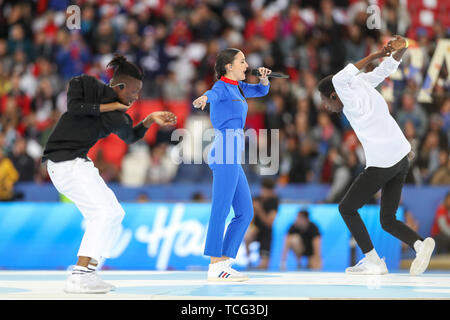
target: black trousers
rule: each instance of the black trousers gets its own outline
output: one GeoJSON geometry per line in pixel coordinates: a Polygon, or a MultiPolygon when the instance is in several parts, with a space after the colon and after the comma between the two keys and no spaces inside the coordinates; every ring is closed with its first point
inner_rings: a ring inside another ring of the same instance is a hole
{"type": "Polygon", "coordinates": [[[382,190],[380,206],[380,220],[382,228],[386,231],[407,244],[412,248],[415,241],[419,240],[423,240],[417,233],[401,221],[396,219],[396,213],[399,204],[404,183],[409,167],[409,161],[407,155],[392,167],[388,168],[369,167],[362,172],[355,180],[339,204],[339,211],[355,240],[364,254],[374,249],[372,242],[365,226],[357,210],[367,203],[370,199],[378,190],[382,190]]]}

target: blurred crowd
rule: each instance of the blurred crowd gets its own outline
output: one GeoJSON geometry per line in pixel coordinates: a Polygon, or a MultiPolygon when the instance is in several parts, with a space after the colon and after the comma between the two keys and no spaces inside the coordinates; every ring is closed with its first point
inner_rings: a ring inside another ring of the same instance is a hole
{"type": "MultiPolygon", "coordinates": [[[[24,1],[0,1],[0,174],[7,181],[49,181],[45,167],[40,160],[46,140],[59,117],[66,109],[67,82],[73,77],[82,73],[95,76],[107,83],[112,74],[105,68],[115,52],[121,53],[141,67],[145,73],[141,101],[162,101],[162,107],[168,101],[183,101],[188,104],[211,87],[215,80],[213,67],[217,53],[228,46],[243,50],[250,68],[262,66],[291,75],[289,79],[272,79],[270,93],[264,98],[247,100],[249,107],[246,128],[261,129],[279,129],[280,168],[276,177],[278,183],[331,183],[332,187],[326,201],[337,201],[347,186],[364,167],[364,155],[357,139],[343,115],[324,112],[316,86],[322,77],[340,70],[348,63],[355,62],[384,44],[388,37],[398,34],[409,38],[421,61],[415,65],[411,54],[404,56],[399,77],[385,81],[380,89],[386,97],[392,113],[411,143],[415,156],[406,182],[413,184],[450,184],[449,144],[450,132],[450,104],[448,67],[442,67],[432,89],[430,102],[419,102],[418,95],[439,40],[450,38],[449,2],[414,0],[397,0],[369,1],[378,5],[381,21],[378,28],[369,28],[367,22],[371,15],[368,1],[348,0],[271,0],[232,1],[214,0],[161,0],[157,1],[117,0],[46,0],[24,1]],[[80,29],[70,30],[65,23],[72,14],[65,9],[74,4],[80,8],[80,29]]],[[[170,154],[177,145],[168,139],[170,132],[159,132],[152,141],[146,140],[125,149],[119,162],[108,162],[105,149],[96,153],[95,161],[105,179],[132,185],[209,179],[209,171],[202,166],[198,169],[170,161],[170,154]]],[[[197,120],[208,123],[208,112],[190,108],[182,126],[189,127],[197,120]]],[[[254,166],[247,166],[249,179],[259,179],[254,166]]],[[[249,75],[246,80],[254,84],[259,79],[249,75]]],[[[377,66],[372,64],[367,71],[377,66]]]]}

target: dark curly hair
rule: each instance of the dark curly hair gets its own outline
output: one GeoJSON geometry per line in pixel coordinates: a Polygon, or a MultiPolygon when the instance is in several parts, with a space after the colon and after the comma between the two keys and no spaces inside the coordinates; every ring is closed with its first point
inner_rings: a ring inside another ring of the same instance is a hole
{"type": "Polygon", "coordinates": [[[127,60],[123,55],[119,54],[116,53],[111,61],[107,64],[107,68],[109,67],[113,67],[114,71],[113,78],[115,78],[126,75],[137,79],[142,81],[143,77],[143,73],[139,67],[138,67],[134,64],[128,61],[127,60]]]}

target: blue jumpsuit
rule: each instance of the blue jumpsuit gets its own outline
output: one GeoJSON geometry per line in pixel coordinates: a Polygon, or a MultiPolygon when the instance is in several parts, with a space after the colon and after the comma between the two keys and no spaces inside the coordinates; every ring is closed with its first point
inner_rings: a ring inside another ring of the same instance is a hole
{"type": "Polygon", "coordinates": [[[245,124],[248,107],[245,98],[260,97],[268,93],[270,85],[265,86],[261,84],[251,84],[235,81],[222,77],[212,88],[205,93],[210,104],[210,118],[216,133],[214,141],[208,157],[208,163],[213,173],[212,206],[205,247],[204,254],[208,256],[219,257],[225,256],[235,258],[246,231],[253,217],[253,205],[249,186],[241,164],[241,156],[244,146],[244,140],[243,129],[245,124]],[[231,221],[224,237],[225,222],[230,210],[232,205],[235,215],[231,221]],[[243,90],[244,96],[240,92],[239,87],[243,90]]]}

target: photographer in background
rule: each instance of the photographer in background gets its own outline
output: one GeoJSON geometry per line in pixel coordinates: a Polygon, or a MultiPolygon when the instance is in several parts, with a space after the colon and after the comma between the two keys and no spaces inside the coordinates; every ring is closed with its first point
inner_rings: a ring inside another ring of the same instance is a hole
{"type": "Polygon", "coordinates": [[[300,268],[301,258],[306,256],[308,259],[307,269],[318,270],[322,269],[321,246],[321,236],[318,228],[309,218],[309,212],[306,210],[300,210],[294,223],[289,229],[286,237],[281,260],[281,269],[286,270],[286,260],[288,251],[293,250],[298,260],[298,268],[300,268]]]}
{"type": "Polygon", "coordinates": [[[247,252],[249,252],[249,244],[255,241],[260,243],[259,251],[261,259],[258,269],[267,269],[269,265],[272,236],[272,227],[278,211],[279,199],[275,192],[275,182],[270,179],[264,179],[262,182],[260,196],[253,199],[254,217],[250,227],[244,239],[246,244],[247,252]]]}

